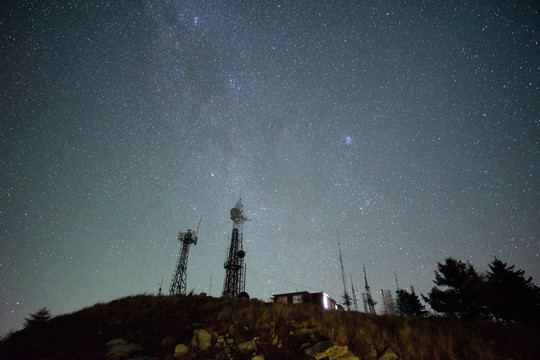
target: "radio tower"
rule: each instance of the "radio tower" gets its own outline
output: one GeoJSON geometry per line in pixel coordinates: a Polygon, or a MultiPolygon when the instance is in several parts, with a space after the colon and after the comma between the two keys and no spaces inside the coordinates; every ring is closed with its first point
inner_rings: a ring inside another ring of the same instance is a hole
{"type": "Polygon", "coordinates": [[[178,239],[182,244],[182,249],[178,261],[176,268],[176,272],[174,277],[171,282],[170,289],[170,295],[175,295],[180,294],[185,295],[186,291],[186,284],[187,264],[188,260],[189,248],[191,244],[196,245],[197,243],[198,237],[195,236],[199,229],[202,218],[201,216],[196,232],[192,234],[191,229],[188,229],[186,233],[178,232],[178,239]]]}
{"type": "Polygon", "coordinates": [[[346,283],[346,279],[344,269],[342,258],[341,245],[340,246],[339,236],[337,230],[337,226],[336,228],[336,233],[338,241],[339,253],[340,262],[341,266],[342,278],[344,289],[343,298],[345,306],[346,304],[347,311],[350,311],[350,307],[351,303],[350,297],[347,291],[346,283]]]}
{"type": "Polygon", "coordinates": [[[352,296],[352,300],[354,308],[354,309],[357,313],[359,311],[357,299],[356,294],[353,283],[352,279],[352,275],[350,275],[351,284],[352,296]]]}
{"type": "Polygon", "coordinates": [[[245,291],[245,285],[244,262],[245,252],[243,249],[243,223],[248,220],[243,213],[243,206],[240,199],[230,211],[230,217],[233,222],[233,226],[231,238],[226,259],[224,265],[226,271],[222,295],[234,298],[249,298],[249,295],[245,291]]]}
{"type": "Polygon", "coordinates": [[[369,313],[375,314],[374,304],[375,305],[370,292],[370,288],[368,284],[365,267],[365,265],[363,265],[363,269],[365,281],[365,289],[366,291],[364,301],[364,308],[366,308],[366,304],[369,311],[369,313]]]}

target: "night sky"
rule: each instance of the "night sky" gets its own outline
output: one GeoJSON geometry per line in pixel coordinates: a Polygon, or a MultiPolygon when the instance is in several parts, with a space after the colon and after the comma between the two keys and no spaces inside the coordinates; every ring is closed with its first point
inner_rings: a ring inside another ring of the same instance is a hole
{"type": "Polygon", "coordinates": [[[220,296],[225,273],[223,266],[232,227],[229,211],[240,197],[250,221],[244,224],[247,276],[246,291],[254,298],[269,300],[273,294],[299,290],[323,291],[340,300],[343,289],[338,252],[338,233],[348,283],[363,291],[362,264],[366,266],[373,297],[380,302],[380,289],[395,289],[394,270],[403,289],[413,285],[423,295],[433,286],[435,265],[449,256],[471,263],[482,272],[495,257],[522,269],[540,285],[540,6],[534,1],[483,1],[69,1],[4,1],[0,6],[0,334],[23,327],[24,317],[46,305],[55,316],[132,294],[157,294],[161,280],[167,295],[180,250],[178,230],[195,229],[202,214],[198,243],[189,253],[187,289],[220,296]]]}

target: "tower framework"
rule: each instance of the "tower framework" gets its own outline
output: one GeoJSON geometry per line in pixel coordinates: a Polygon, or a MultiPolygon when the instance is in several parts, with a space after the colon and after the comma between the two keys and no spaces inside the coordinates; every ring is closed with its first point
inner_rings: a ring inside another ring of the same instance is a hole
{"type": "Polygon", "coordinates": [[[243,297],[249,297],[245,291],[245,279],[244,264],[245,252],[243,249],[243,223],[248,220],[243,213],[243,206],[240,199],[230,211],[230,217],[233,222],[233,227],[229,246],[224,264],[226,275],[225,273],[224,285],[222,295],[234,298],[243,297]]]}
{"type": "Polygon", "coordinates": [[[341,247],[339,239],[339,236],[337,232],[337,227],[336,229],[336,233],[338,241],[339,253],[340,264],[341,266],[342,278],[344,289],[343,296],[344,304],[346,307],[347,311],[350,311],[351,300],[349,295],[347,291],[346,280],[344,269],[342,256],[341,247]]]}
{"type": "Polygon", "coordinates": [[[371,295],[370,288],[368,284],[365,266],[363,266],[364,277],[365,281],[365,288],[364,307],[365,309],[369,311],[369,313],[376,314],[375,309],[374,307],[375,303],[371,295]],[[367,309],[366,309],[366,305],[367,305],[367,309]]]}
{"type": "Polygon", "coordinates": [[[350,275],[351,284],[352,296],[352,302],[354,307],[354,311],[358,312],[359,311],[357,297],[356,298],[356,293],[354,287],[354,285],[352,279],[352,275],[350,275]]]}
{"type": "MultiPolygon", "coordinates": [[[[186,290],[187,265],[190,245],[196,245],[199,237],[195,236],[198,231],[198,227],[196,232],[192,232],[190,228],[184,233],[180,231],[178,235],[178,239],[182,244],[182,249],[176,266],[176,270],[175,275],[172,280],[169,291],[170,295],[185,294],[186,290]]],[[[200,220],[199,225],[200,227],[200,220]]]]}

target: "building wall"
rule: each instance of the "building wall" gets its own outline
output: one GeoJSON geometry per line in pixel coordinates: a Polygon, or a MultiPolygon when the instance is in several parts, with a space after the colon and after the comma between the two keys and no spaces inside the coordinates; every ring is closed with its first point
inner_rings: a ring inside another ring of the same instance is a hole
{"type": "Polygon", "coordinates": [[[324,309],[331,310],[335,310],[344,309],[336,301],[331,298],[326,294],[322,292],[318,293],[298,292],[294,293],[274,295],[274,302],[286,304],[292,304],[313,303],[317,306],[324,309]]]}

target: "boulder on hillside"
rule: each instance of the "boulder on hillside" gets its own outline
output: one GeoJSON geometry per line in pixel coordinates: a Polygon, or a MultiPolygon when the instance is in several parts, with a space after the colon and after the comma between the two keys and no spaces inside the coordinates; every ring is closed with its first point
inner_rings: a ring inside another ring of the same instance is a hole
{"type": "Polygon", "coordinates": [[[124,339],[113,339],[106,343],[108,350],[105,355],[105,359],[109,360],[124,359],[140,353],[142,349],[142,345],[138,344],[131,343],[127,343],[124,339]]]}
{"type": "Polygon", "coordinates": [[[337,359],[335,360],[360,360],[360,358],[350,351],[345,354],[341,356],[337,359]]]}
{"type": "Polygon", "coordinates": [[[306,354],[316,359],[322,359],[327,357],[331,360],[335,360],[348,353],[348,345],[340,345],[332,341],[328,340],[326,341],[320,342],[313,346],[305,350],[306,354]]]}
{"type": "Polygon", "coordinates": [[[238,344],[237,348],[240,352],[244,353],[248,353],[253,351],[257,351],[257,347],[254,340],[249,340],[251,341],[248,341],[238,344]]]}
{"type": "Polygon", "coordinates": [[[175,338],[171,335],[169,335],[162,339],[161,344],[162,347],[170,347],[174,346],[175,342],[176,342],[175,338]]]}
{"type": "Polygon", "coordinates": [[[378,358],[378,360],[398,360],[399,358],[397,354],[390,348],[388,348],[384,351],[382,352],[378,358]]]}
{"type": "Polygon", "coordinates": [[[174,354],[174,358],[178,358],[183,356],[188,353],[189,349],[187,345],[183,344],[179,344],[175,347],[174,354]]]}
{"type": "Polygon", "coordinates": [[[198,348],[201,350],[206,350],[210,347],[211,343],[212,335],[207,331],[203,329],[195,329],[193,337],[191,343],[193,346],[198,348]]]}

